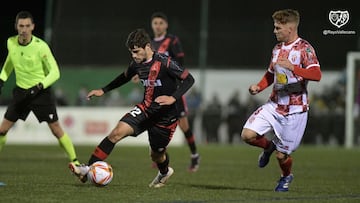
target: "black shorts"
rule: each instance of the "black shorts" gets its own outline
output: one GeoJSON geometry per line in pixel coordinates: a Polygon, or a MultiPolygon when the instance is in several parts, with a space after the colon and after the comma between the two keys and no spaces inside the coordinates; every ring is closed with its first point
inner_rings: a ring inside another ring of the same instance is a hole
{"type": "Polygon", "coordinates": [[[175,131],[177,126],[178,121],[176,116],[170,117],[172,116],[164,115],[159,113],[156,115],[149,115],[144,112],[139,106],[135,106],[132,110],[123,116],[120,120],[130,125],[134,130],[134,134],[130,136],[136,137],[147,129],[148,135],[149,143],[152,150],[156,152],[160,152],[164,151],[170,142],[175,131]]]}
{"type": "Polygon", "coordinates": [[[31,111],[34,113],[39,122],[45,121],[49,123],[54,123],[52,122],[58,121],[58,117],[56,109],[56,102],[55,97],[52,92],[50,87],[42,90],[36,95],[33,97],[27,95],[27,90],[23,89],[19,87],[15,87],[13,90],[13,97],[10,103],[7,108],[7,110],[4,117],[10,121],[15,122],[20,119],[25,121],[31,111]]]}
{"type": "Polygon", "coordinates": [[[178,118],[180,118],[184,117],[188,115],[188,111],[187,104],[185,96],[182,96],[181,99],[177,100],[176,102],[176,106],[178,114],[178,118]]]}

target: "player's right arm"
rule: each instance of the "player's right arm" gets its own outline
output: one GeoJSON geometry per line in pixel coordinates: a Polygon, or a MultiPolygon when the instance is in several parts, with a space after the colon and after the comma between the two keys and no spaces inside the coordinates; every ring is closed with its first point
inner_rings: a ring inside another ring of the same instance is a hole
{"type": "Polygon", "coordinates": [[[2,68],[0,75],[0,81],[1,79],[2,83],[6,81],[7,81],[11,74],[14,69],[14,67],[13,63],[11,59],[10,48],[12,43],[11,36],[7,41],[7,47],[8,53],[5,61],[2,68]]]}
{"type": "Polygon", "coordinates": [[[5,81],[7,81],[7,80],[12,72],[13,70],[13,66],[10,59],[9,55],[8,55],[5,61],[0,74],[0,93],[1,95],[1,90],[3,86],[5,81]]]}
{"type": "Polygon", "coordinates": [[[259,94],[260,88],[257,84],[253,84],[251,85],[250,85],[249,89],[249,93],[253,95],[256,95],[258,92],[259,94]]]}
{"type": "Polygon", "coordinates": [[[6,81],[7,81],[7,80],[11,74],[13,70],[14,67],[10,59],[10,57],[8,54],[7,57],[2,68],[0,75],[0,79],[2,82],[2,83],[6,81]]]}
{"type": "Polygon", "coordinates": [[[118,76],[112,81],[104,87],[102,89],[104,93],[106,93],[125,84],[131,80],[137,73],[135,70],[136,68],[136,63],[132,61],[129,65],[127,69],[122,73],[118,76]]]}
{"type": "Polygon", "coordinates": [[[114,89],[119,87],[128,82],[131,80],[131,77],[127,77],[125,72],[123,72],[112,81],[104,87],[100,89],[102,89],[104,93],[108,92],[114,89]]]}
{"type": "Polygon", "coordinates": [[[126,71],[122,73],[113,80],[108,84],[104,87],[100,89],[92,90],[88,93],[87,98],[89,101],[93,95],[99,97],[110,91],[123,85],[130,81],[132,78],[136,73],[131,68],[131,64],[130,66],[126,71]]]}
{"type": "Polygon", "coordinates": [[[174,56],[172,56],[175,60],[176,61],[182,66],[184,66],[184,51],[183,51],[181,43],[178,37],[176,36],[173,37],[170,47],[171,45],[171,51],[173,52],[172,55],[174,56]]]}
{"type": "Polygon", "coordinates": [[[123,72],[107,85],[104,87],[100,89],[92,90],[88,93],[87,98],[88,101],[89,99],[90,101],[91,97],[95,96],[99,97],[103,95],[107,92],[111,91],[111,90],[121,86],[122,85],[128,82],[131,78],[130,79],[126,77],[125,72],[123,72]]]}
{"type": "Polygon", "coordinates": [[[274,75],[270,71],[266,71],[266,72],[262,78],[259,83],[251,85],[250,85],[249,89],[249,93],[253,95],[254,95],[260,92],[269,86],[274,82],[274,75]]]}
{"type": "Polygon", "coordinates": [[[90,100],[91,98],[91,97],[95,96],[99,97],[103,95],[104,95],[104,91],[101,89],[97,89],[95,90],[91,90],[88,94],[86,98],[88,99],[86,100],[90,100]]]}
{"type": "MultiPolygon", "coordinates": [[[[1,88],[2,88],[4,84],[7,80],[11,74],[14,68],[13,64],[11,60],[11,59],[9,52],[9,48],[8,50],[8,54],[2,68],[0,75],[0,95],[1,93],[1,88]]],[[[8,42],[6,43],[9,43],[9,39],[8,42]]],[[[8,44],[7,46],[9,46],[8,44]]]]}

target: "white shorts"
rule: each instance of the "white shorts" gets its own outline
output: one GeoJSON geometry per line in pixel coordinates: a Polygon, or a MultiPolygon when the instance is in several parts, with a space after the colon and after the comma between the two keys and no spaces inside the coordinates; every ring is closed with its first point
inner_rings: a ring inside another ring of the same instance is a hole
{"type": "Polygon", "coordinates": [[[282,153],[290,154],[297,149],[301,142],[306,126],[308,118],[308,112],[296,113],[285,116],[280,114],[275,111],[276,104],[270,101],[260,107],[249,117],[244,126],[246,128],[255,131],[258,135],[263,136],[269,131],[273,130],[275,134],[273,141],[276,146],[277,151],[284,152],[282,153]]]}

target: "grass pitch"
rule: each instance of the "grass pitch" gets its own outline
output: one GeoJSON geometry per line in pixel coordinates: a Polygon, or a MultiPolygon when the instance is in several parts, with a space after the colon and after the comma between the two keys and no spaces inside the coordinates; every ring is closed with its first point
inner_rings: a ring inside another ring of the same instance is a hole
{"type": "MultiPolygon", "coordinates": [[[[87,202],[173,202],[177,203],[184,202],[210,203],[215,202],[305,202],[360,202],[360,149],[347,150],[342,148],[335,148],[304,146],[300,146],[297,152],[293,153],[294,161],[293,169],[294,177],[288,193],[277,193],[273,191],[280,174],[280,170],[273,155],[268,167],[261,169],[257,167],[257,158],[261,150],[247,145],[236,145],[232,146],[220,145],[198,145],[198,150],[201,155],[201,163],[199,171],[195,173],[190,173],[186,170],[190,162],[189,150],[186,146],[169,148],[171,164],[175,171],[165,187],[157,189],[149,188],[148,185],[157,174],[157,170],[151,168],[151,162],[148,153],[148,146],[133,147],[118,145],[106,161],[113,165],[114,173],[114,180],[106,187],[96,187],[88,183],[83,184],[72,175],[67,167],[67,160],[61,149],[57,146],[7,145],[0,154],[0,182],[5,182],[6,186],[0,186],[0,202],[87,202]]],[[[86,162],[95,146],[76,146],[77,153],[81,161],[86,162]]]]}

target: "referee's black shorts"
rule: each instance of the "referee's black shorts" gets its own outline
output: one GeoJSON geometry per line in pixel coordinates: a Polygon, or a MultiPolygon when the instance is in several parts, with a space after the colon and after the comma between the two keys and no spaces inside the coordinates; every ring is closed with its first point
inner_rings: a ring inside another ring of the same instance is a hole
{"type": "Polygon", "coordinates": [[[131,136],[136,137],[147,129],[148,135],[149,143],[152,150],[156,152],[162,152],[167,147],[171,140],[176,129],[178,121],[176,115],[171,116],[171,114],[167,115],[162,113],[157,113],[153,115],[146,114],[142,109],[136,106],[132,110],[123,116],[120,120],[128,124],[133,128],[134,132],[131,136]]]}
{"type": "Polygon", "coordinates": [[[42,90],[35,96],[31,96],[28,94],[28,90],[23,89],[19,87],[15,87],[13,90],[13,97],[10,103],[7,108],[7,110],[4,117],[10,121],[15,122],[20,119],[25,121],[31,111],[32,111],[38,120],[40,122],[44,121],[48,123],[52,123],[58,121],[58,117],[56,107],[56,102],[55,97],[50,87],[42,90]]]}

